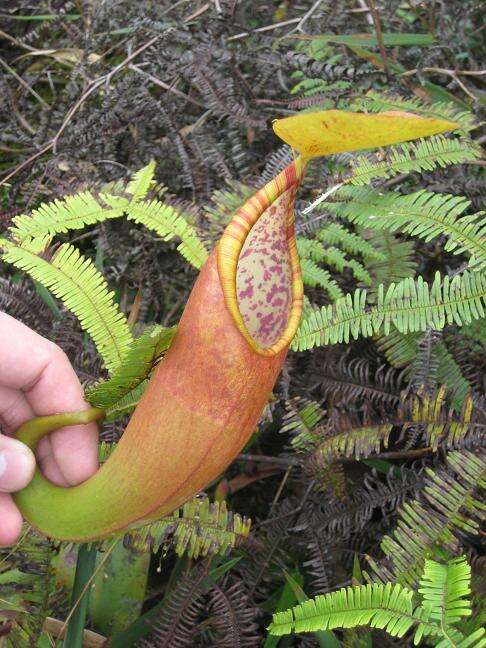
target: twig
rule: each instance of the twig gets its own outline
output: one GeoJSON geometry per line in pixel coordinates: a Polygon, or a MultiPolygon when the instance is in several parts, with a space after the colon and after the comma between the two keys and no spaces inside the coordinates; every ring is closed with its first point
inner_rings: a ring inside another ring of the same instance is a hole
{"type": "Polygon", "coordinates": [[[321,4],[322,4],[323,0],[317,0],[301,19],[296,26],[293,31],[301,31],[303,26],[308,19],[312,16],[321,4]]]}
{"type": "MultiPolygon", "coordinates": [[[[83,648],[102,648],[106,645],[107,638],[90,630],[84,630],[83,637],[83,648]]],[[[55,638],[58,636],[63,625],[63,622],[57,619],[51,617],[47,617],[44,626],[46,632],[50,635],[55,638]]]]}
{"type": "Polygon", "coordinates": [[[137,49],[127,57],[107,74],[94,80],[69,110],[66,115],[59,129],[52,139],[37,152],[25,160],[0,180],[0,186],[6,183],[11,178],[27,166],[52,149],[55,152],[58,140],[68,125],[74,115],[79,109],[90,95],[104,83],[108,84],[115,75],[142,52],[156,42],[162,35],[158,34],[137,49]]]}
{"type": "Polygon", "coordinates": [[[358,0],[358,4],[360,5],[360,9],[350,9],[349,12],[351,13],[366,12],[366,20],[368,24],[372,26],[373,24],[373,19],[370,10],[365,1],[366,0],[358,0]]]}
{"type": "Polygon", "coordinates": [[[43,100],[41,96],[32,88],[29,85],[23,78],[0,57],[0,63],[25,89],[37,99],[40,103],[46,107],[49,107],[49,104],[43,100]]]}
{"type": "Polygon", "coordinates": [[[381,23],[378,11],[375,4],[375,0],[368,0],[371,13],[373,20],[374,25],[380,52],[383,62],[384,70],[388,81],[390,81],[390,73],[386,51],[384,44],[382,32],[381,27],[381,23]]]}
{"type": "Polygon", "coordinates": [[[225,40],[228,42],[241,39],[253,34],[256,33],[268,31],[282,27],[292,24],[298,23],[301,19],[299,18],[289,19],[289,20],[269,25],[249,31],[243,32],[229,37],[225,40]]]}
{"type": "Polygon", "coordinates": [[[477,98],[460,79],[458,75],[480,77],[486,75],[486,70],[477,71],[459,70],[455,70],[433,67],[424,67],[422,68],[417,68],[405,72],[399,75],[405,77],[420,73],[428,73],[443,74],[449,76],[455,80],[456,82],[467,95],[475,101],[477,98]]]}
{"type": "Polygon", "coordinates": [[[172,85],[167,84],[156,77],[145,71],[135,64],[131,64],[127,67],[132,70],[140,74],[145,76],[149,79],[156,85],[162,88],[167,91],[172,93],[184,99],[190,103],[196,106],[201,108],[205,108],[205,106],[199,102],[183,92],[177,89],[172,85]]]}

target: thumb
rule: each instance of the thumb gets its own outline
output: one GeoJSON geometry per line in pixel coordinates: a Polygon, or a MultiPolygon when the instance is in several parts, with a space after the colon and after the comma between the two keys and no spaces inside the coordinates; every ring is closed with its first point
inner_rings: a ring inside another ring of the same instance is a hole
{"type": "Polygon", "coordinates": [[[0,492],[15,492],[22,489],[30,482],[33,476],[35,468],[35,458],[31,450],[24,444],[12,438],[0,435],[0,492]]]}

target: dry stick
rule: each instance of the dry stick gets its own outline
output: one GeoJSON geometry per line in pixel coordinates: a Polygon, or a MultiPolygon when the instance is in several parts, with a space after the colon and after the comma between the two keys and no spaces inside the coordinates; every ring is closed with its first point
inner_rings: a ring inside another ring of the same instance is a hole
{"type": "Polygon", "coordinates": [[[23,78],[0,57],[0,63],[23,87],[43,105],[46,107],[49,107],[49,104],[43,100],[41,96],[32,88],[29,85],[23,78]]]}
{"type": "Polygon", "coordinates": [[[322,4],[323,0],[317,0],[313,5],[305,14],[294,29],[293,31],[301,31],[303,26],[308,19],[312,16],[321,4],[322,4]]]}
{"type": "Polygon", "coordinates": [[[204,105],[183,92],[177,89],[172,85],[167,84],[156,77],[145,71],[141,68],[134,64],[129,64],[129,69],[134,71],[137,73],[145,76],[149,79],[156,85],[162,88],[167,91],[172,93],[182,98],[196,106],[201,108],[205,108],[204,105]]]}
{"type": "Polygon", "coordinates": [[[225,42],[229,42],[243,38],[244,38],[255,33],[263,32],[286,26],[292,24],[299,23],[301,19],[299,18],[296,18],[270,25],[269,25],[249,31],[241,33],[228,37],[225,42]]]}
{"type": "Polygon", "coordinates": [[[477,98],[460,79],[458,75],[460,74],[466,76],[480,77],[486,74],[486,70],[476,71],[478,72],[464,70],[456,71],[448,69],[432,67],[426,67],[422,68],[418,68],[404,72],[400,76],[405,77],[422,72],[425,73],[427,72],[446,75],[451,77],[467,95],[475,101],[477,98]]]}
{"type": "Polygon", "coordinates": [[[371,14],[370,9],[366,4],[365,0],[358,0],[358,4],[360,5],[360,9],[358,9],[348,10],[351,12],[366,12],[366,20],[368,24],[372,26],[373,24],[373,19],[371,14]]]}
{"type": "MultiPolygon", "coordinates": [[[[103,648],[107,641],[107,638],[90,630],[84,630],[84,648],[103,648]]],[[[63,622],[57,619],[51,617],[47,617],[44,626],[47,633],[53,637],[57,637],[63,625],[63,622]]]]}
{"type": "Polygon", "coordinates": [[[146,49],[155,43],[162,35],[158,34],[127,57],[107,74],[94,80],[67,113],[59,129],[53,138],[36,153],[20,164],[8,174],[0,180],[0,187],[4,184],[17,173],[43,155],[51,149],[55,152],[58,140],[68,125],[74,115],[90,95],[104,83],[109,83],[115,74],[125,67],[131,61],[146,49]]]}
{"type": "Polygon", "coordinates": [[[374,0],[368,0],[375,29],[376,34],[381,56],[383,60],[384,69],[388,83],[390,80],[390,73],[389,69],[387,56],[384,44],[382,32],[381,27],[381,23],[379,15],[374,0]]]}

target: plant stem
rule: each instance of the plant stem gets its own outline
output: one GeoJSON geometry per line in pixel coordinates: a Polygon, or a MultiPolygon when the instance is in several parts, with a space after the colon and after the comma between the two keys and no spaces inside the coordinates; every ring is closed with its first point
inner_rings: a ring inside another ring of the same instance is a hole
{"type": "Polygon", "coordinates": [[[81,544],[79,550],[77,560],[74,583],[72,592],[71,605],[76,607],[69,621],[66,634],[63,643],[63,648],[83,648],[83,634],[89,597],[90,587],[83,592],[94,571],[97,551],[93,545],[85,544],[81,544]]]}

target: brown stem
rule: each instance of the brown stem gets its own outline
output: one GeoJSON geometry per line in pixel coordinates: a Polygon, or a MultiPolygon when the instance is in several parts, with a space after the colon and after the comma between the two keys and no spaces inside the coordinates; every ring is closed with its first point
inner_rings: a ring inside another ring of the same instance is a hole
{"type": "Polygon", "coordinates": [[[385,73],[388,81],[390,81],[390,73],[387,56],[384,44],[382,32],[381,27],[381,23],[378,11],[374,0],[369,0],[369,5],[371,12],[381,56],[383,60],[383,64],[385,73]]]}

